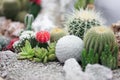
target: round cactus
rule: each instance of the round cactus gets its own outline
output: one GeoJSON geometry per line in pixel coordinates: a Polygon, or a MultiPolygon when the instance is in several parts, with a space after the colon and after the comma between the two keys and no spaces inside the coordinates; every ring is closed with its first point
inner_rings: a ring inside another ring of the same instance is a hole
{"type": "Polygon", "coordinates": [[[110,49],[114,49],[113,48],[116,44],[116,42],[114,34],[112,30],[106,27],[100,26],[98,27],[94,27],[89,30],[88,31],[85,35],[84,38],[85,49],[88,51],[91,49],[95,50],[94,51],[94,53],[98,53],[101,54],[105,47],[105,45],[106,45],[110,46],[110,49]]]}
{"type": "Polygon", "coordinates": [[[89,28],[96,26],[102,25],[102,19],[100,19],[99,13],[95,12],[94,10],[90,10],[86,9],[87,10],[80,9],[80,11],[75,11],[75,13],[73,13],[73,14],[68,17],[70,17],[66,23],[66,27],[67,27],[69,33],[73,35],[75,35],[83,39],[84,35],[89,28]]]}
{"type": "Polygon", "coordinates": [[[37,32],[36,35],[36,40],[41,43],[47,43],[48,40],[49,42],[50,38],[50,33],[46,31],[39,31],[41,32],[37,32]]]}
{"type": "Polygon", "coordinates": [[[62,37],[66,35],[66,32],[62,29],[58,28],[54,28],[50,33],[51,36],[50,39],[51,42],[57,41],[62,37]]]}
{"type": "Polygon", "coordinates": [[[10,18],[14,20],[15,16],[17,15],[21,8],[20,1],[18,0],[4,0],[3,3],[3,11],[4,15],[8,18],[10,18]]]}
{"type": "Polygon", "coordinates": [[[65,36],[58,40],[57,44],[56,45],[56,53],[55,51],[56,55],[56,56],[61,63],[64,63],[67,59],[72,58],[74,58],[79,61],[80,59],[81,53],[83,49],[84,45],[83,41],[78,37],[73,35],[67,35],[69,36],[65,36]]]}

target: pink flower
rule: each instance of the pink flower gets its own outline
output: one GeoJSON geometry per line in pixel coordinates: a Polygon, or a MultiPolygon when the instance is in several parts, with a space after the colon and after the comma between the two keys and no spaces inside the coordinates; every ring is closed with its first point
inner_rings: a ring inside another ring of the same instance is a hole
{"type": "Polygon", "coordinates": [[[48,40],[49,42],[50,38],[50,33],[46,31],[39,31],[41,32],[37,32],[36,35],[36,40],[41,43],[47,43],[48,40]]]}

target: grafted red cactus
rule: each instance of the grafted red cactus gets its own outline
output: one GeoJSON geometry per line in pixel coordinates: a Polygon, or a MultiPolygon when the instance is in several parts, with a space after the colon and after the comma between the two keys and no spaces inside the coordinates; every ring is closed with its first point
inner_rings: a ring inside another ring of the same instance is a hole
{"type": "Polygon", "coordinates": [[[50,38],[50,33],[46,31],[39,31],[41,32],[37,32],[36,35],[36,40],[41,43],[47,43],[48,40],[49,42],[50,38]]]}

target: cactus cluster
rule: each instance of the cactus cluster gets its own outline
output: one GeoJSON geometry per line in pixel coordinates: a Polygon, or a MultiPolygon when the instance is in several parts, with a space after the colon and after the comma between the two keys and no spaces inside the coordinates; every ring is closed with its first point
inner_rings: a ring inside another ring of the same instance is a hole
{"type": "Polygon", "coordinates": [[[38,47],[32,48],[30,42],[26,40],[25,45],[22,49],[21,47],[21,51],[23,51],[19,53],[18,59],[21,60],[27,59],[35,62],[40,62],[47,63],[48,61],[52,61],[56,60],[55,51],[55,43],[51,43],[49,46],[48,50],[44,48],[40,48],[38,47]]]}
{"type": "Polygon", "coordinates": [[[118,50],[118,46],[116,46],[118,45],[114,46],[113,51],[111,51],[110,46],[106,45],[105,46],[105,47],[101,54],[101,56],[98,55],[100,54],[94,53],[94,50],[93,49],[89,49],[89,50],[88,52],[85,48],[82,52],[81,59],[83,69],[86,69],[84,68],[88,65],[86,64],[97,64],[95,63],[100,64],[112,69],[116,69],[117,68],[117,64],[118,60],[117,62],[118,50]]]}
{"type": "Polygon", "coordinates": [[[55,51],[56,55],[56,56],[61,63],[64,63],[67,59],[72,58],[74,58],[78,61],[80,61],[80,58],[81,54],[79,53],[81,53],[84,46],[84,44],[82,40],[78,37],[73,35],[69,35],[65,36],[59,39],[56,45],[56,51],[55,49],[56,53],[55,51]]]}
{"type": "Polygon", "coordinates": [[[51,30],[50,35],[51,35],[50,40],[52,42],[56,42],[62,37],[66,35],[66,33],[63,29],[57,28],[55,28],[51,30]]]}
{"type": "Polygon", "coordinates": [[[110,49],[114,49],[112,48],[116,45],[116,41],[113,31],[109,28],[108,28],[105,26],[97,26],[99,27],[94,27],[88,30],[89,31],[85,34],[84,38],[84,42],[85,48],[88,52],[90,48],[91,49],[94,49],[94,53],[96,53],[101,54],[104,49],[106,44],[111,47],[110,48],[110,49]]]}
{"type": "Polygon", "coordinates": [[[93,50],[94,49],[90,49],[88,52],[85,48],[82,52],[81,59],[83,69],[86,69],[84,68],[88,65],[86,64],[94,64],[99,63],[99,59],[98,56],[99,58],[98,54],[95,54],[93,50]]]}
{"type": "Polygon", "coordinates": [[[100,17],[99,13],[98,13],[93,10],[92,10],[84,9],[86,10],[80,9],[80,11],[76,10],[72,15],[70,15],[65,25],[66,25],[67,29],[70,34],[75,35],[83,39],[84,35],[87,31],[89,29],[92,27],[99,26],[103,24],[103,22],[101,18],[100,17]]]}

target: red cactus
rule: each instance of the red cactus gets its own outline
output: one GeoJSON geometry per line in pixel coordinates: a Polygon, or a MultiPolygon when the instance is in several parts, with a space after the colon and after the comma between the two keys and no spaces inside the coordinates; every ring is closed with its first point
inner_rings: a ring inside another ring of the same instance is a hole
{"type": "Polygon", "coordinates": [[[8,44],[4,50],[9,50],[13,51],[13,46],[14,42],[18,41],[20,39],[17,38],[15,38],[11,40],[9,44],[8,44]]]}
{"type": "Polygon", "coordinates": [[[49,42],[50,38],[50,33],[46,31],[39,31],[41,32],[37,32],[36,35],[36,40],[41,43],[47,43],[48,40],[49,42]]]}
{"type": "Polygon", "coordinates": [[[36,3],[34,4],[40,5],[41,4],[41,0],[31,0],[29,1],[36,3]]]}

